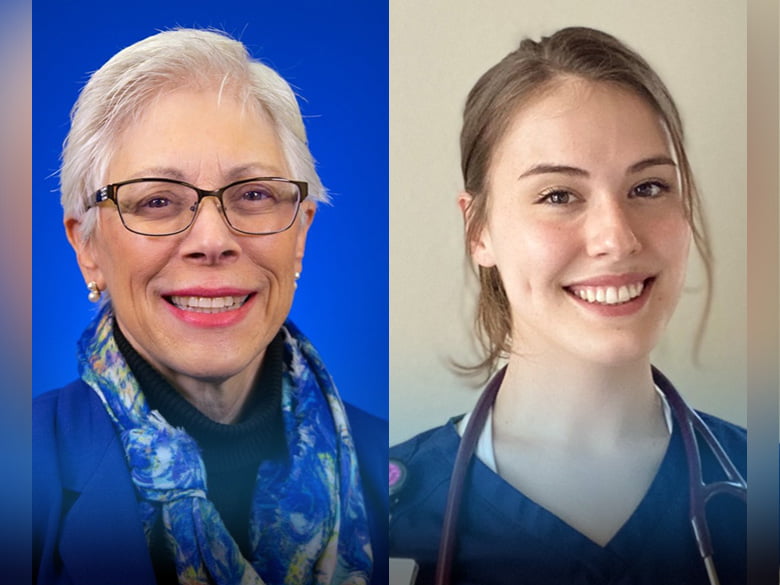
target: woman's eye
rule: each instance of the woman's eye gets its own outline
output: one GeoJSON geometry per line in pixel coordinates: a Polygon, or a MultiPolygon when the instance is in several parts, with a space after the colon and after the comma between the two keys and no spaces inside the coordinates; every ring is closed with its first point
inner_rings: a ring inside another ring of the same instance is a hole
{"type": "Polygon", "coordinates": [[[667,191],[668,191],[668,187],[664,184],[658,181],[649,181],[633,187],[631,195],[635,197],[644,198],[652,198],[657,197],[667,191]]]}
{"type": "Polygon", "coordinates": [[[543,194],[539,202],[555,205],[565,205],[574,202],[574,196],[569,191],[561,190],[555,190],[543,194]]]}
{"type": "Polygon", "coordinates": [[[164,197],[153,197],[146,200],[144,207],[155,208],[160,208],[168,206],[170,204],[170,200],[164,197]]]}
{"type": "Polygon", "coordinates": [[[273,194],[267,190],[263,189],[250,189],[243,192],[241,198],[247,201],[261,201],[272,200],[274,199],[273,194]]]}

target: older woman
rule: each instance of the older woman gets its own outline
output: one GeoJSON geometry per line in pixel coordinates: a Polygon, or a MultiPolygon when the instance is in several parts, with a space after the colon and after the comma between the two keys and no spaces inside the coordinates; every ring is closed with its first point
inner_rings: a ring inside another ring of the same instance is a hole
{"type": "Polygon", "coordinates": [[[66,231],[78,259],[90,298],[101,307],[78,343],[79,381],[37,398],[34,409],[34,579],[40,583],[368,583],[372,577],[372,554],[382,557],[383,528],[377,455],[386,436],[373,417],[343,404],[317,352],[288,317],[316,204],[327,197],[314,168],[296,98],[287,83],[273,70],[251,59],[242,44],[216,32],[182,29],[154,35],[118,53],[91,77],[76,103],[63,155],[61,182],[66,231]]]}
{"type": "Polygon", "coordinates": [[[473,370],[494,374],[473,411],[391,449],[391,555],[416,559],[422,582],[561,584],[594,583],[718,583],[745,583],[745,497],[746,439],[745,429],[689,409],[669,381],[650,365],[650,355],[677,304],[684,280],[691,240],[709,269],[709,244],[702,228],[700,203],[685,149],[679,113],[666,88],[645,60],[612,36],[592,29],[568,27],[538,41],[528,39],[482,76],[467,96],[460,139],[464,190],[459,199],[465,222],[467,250],[478,269],[480,287],[476,325],[485,355],[473,370]],[[710,502],[699,482],[724,481],[710,502]]]}

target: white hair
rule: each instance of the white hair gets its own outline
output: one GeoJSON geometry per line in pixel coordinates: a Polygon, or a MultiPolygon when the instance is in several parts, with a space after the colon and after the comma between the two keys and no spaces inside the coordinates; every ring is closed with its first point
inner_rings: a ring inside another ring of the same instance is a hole
{"type": "Polygon", "coordinates": [[[243,44],[218,31],[191,29],[175,29],[150,36],[120,51],[93,74],[81,92],[71,114],[71,127],[63,147],[60,176],[61,200],[65,217],[79,219],[82,236],[89,239],[95,226],[96,210],[87,208],[90,196],[103,186],[110,161],[118,145],[122,133],[161,94],[181,88],[216,89],[221,94],[229,89],[241,102],[268,115],[280,141],[287,164],[294,179],[307,181],[310,200],[328,202],[328,195],[316,172],[314,159],[309,151],[305,128],[294,92],[285,80],[271,68],[252,58],[243,44]]]}

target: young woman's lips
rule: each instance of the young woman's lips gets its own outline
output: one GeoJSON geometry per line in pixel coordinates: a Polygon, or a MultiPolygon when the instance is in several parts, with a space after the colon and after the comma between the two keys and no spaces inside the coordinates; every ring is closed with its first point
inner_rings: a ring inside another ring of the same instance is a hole
{"type": "Polygon", "coordinates": [[[602,315],[609,316],[620,316],[629,315],[639,310],[645,303],[655,280],[655,276],[644,274],[627,274],[625,275],[607,275],[585,280],[564,287],[567,292],[580,304],[602,315]]]}
{"type": "Polygon", "coordinates": [[[215,289],[201,289],[183,289],[170,292],[163,295],[169,309],[176,318],[188,324],[204,328],[228,327],[242,321],[252,305],[256,295],[253,291],[229,288],[215,289]]]}

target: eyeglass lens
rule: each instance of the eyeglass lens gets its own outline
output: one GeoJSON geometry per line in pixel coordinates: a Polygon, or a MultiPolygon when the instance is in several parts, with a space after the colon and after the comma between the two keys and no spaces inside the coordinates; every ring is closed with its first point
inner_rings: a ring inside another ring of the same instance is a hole
{"type": "MultiPolygon", "coordinates": [[[[116,193],[117,205],[123,221],[129,230],[148,235],[164,235],[184,230],[191,224],[197,211],[199,196],[196,190],[186,185],[162,181],[143,181],[119,186],[116,193]]],[[[288,228],[296,217],[300,196],[298,186],[294,183],[283,181],[265,181],[246,182],[234,185],[224,191],[222,198],[224,212],[230,225],[240,231],[257,234],[279,232],[288,228]]]]}

